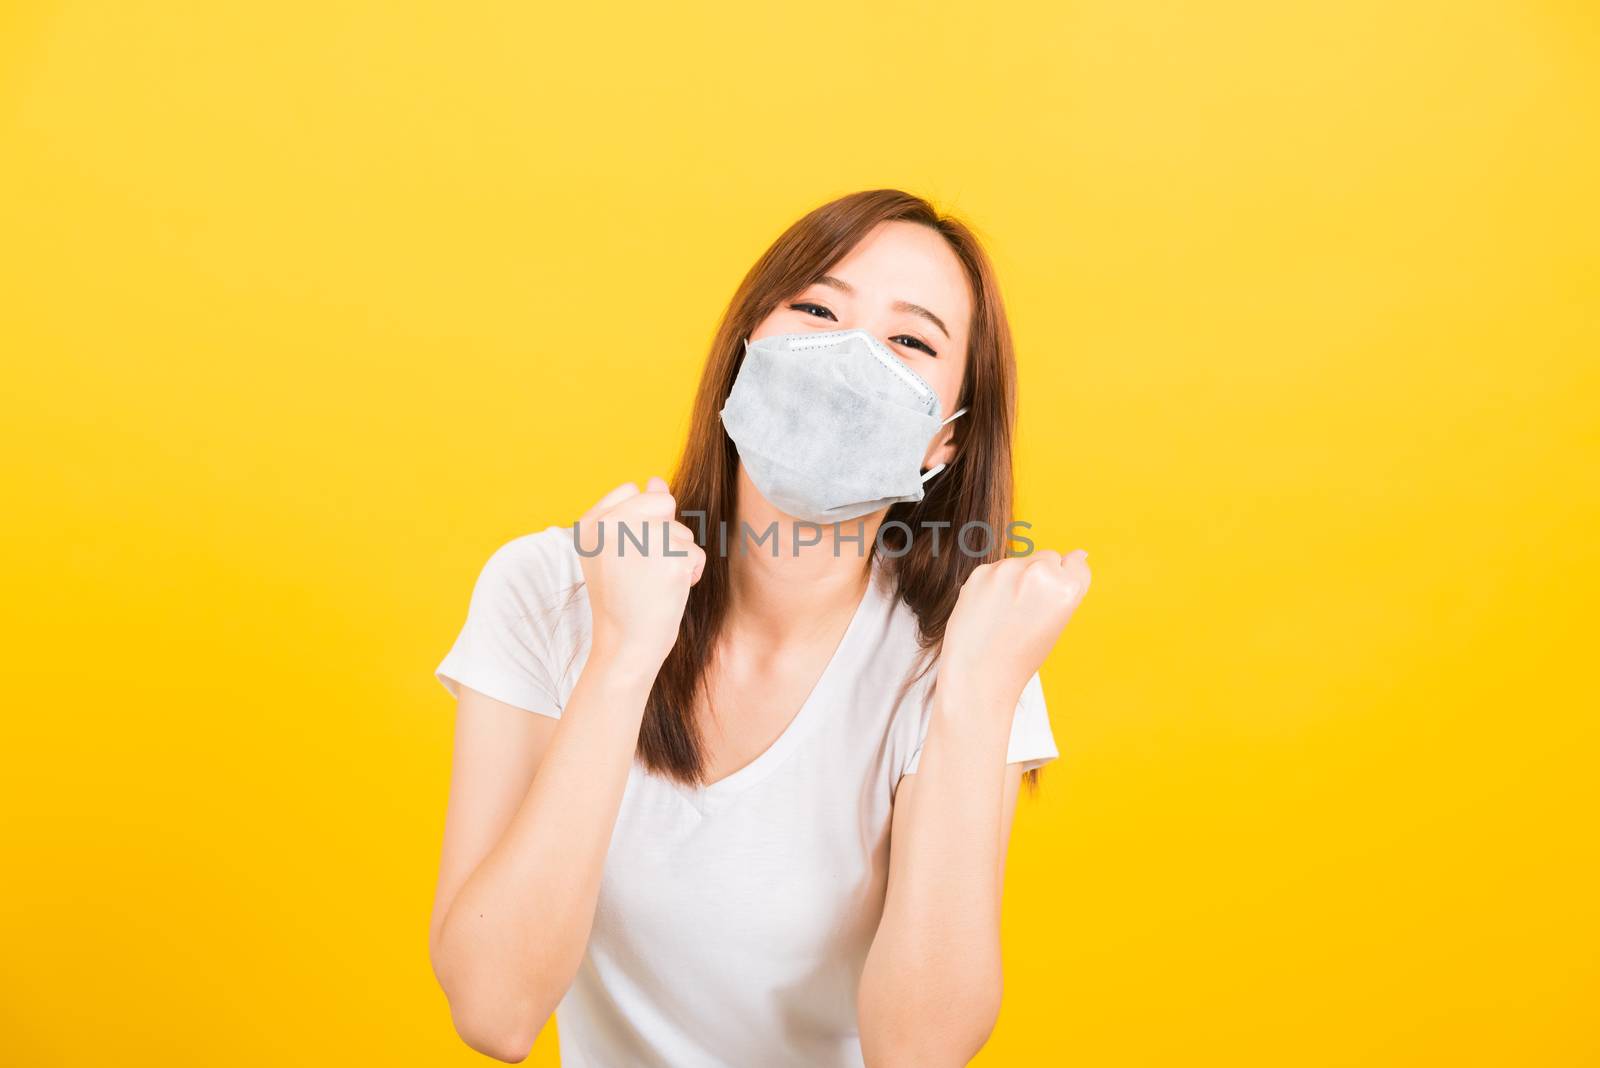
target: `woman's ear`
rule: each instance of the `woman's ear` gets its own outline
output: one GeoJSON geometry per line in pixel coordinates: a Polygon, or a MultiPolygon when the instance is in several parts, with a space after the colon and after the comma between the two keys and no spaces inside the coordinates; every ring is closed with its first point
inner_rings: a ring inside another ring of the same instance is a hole
{"type": "Polygon", "coordinates": [[[956,450],[955,441],[955,423],[947,423],[936,432],[923,459],[922,467],[925,471],[942,464],[949,464],[954,458],[956,450]]]}

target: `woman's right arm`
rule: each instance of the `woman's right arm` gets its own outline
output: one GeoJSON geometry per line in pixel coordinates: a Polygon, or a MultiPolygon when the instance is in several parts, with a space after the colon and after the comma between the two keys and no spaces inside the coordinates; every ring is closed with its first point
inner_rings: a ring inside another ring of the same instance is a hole
{"type": "Polygon", "coordinates": [[[675,504],[662,481],[654,478],[643,494],[630,484],[613,491],[579,522],[584,546],[593,546],[598,527],[606,524],[606,553],[582,560],[593,620],[590,656],[558,720],[512,707],[463,686],[459,697],[449,807],[430,934],[430,956],[459,1034],[473,1049],[507,1062],[523,1060],[576,974],[588,941],[605,858],[637,742],[645,702],[662,661],[674,642],[689,586],[698,579],[705,560],[687,528],[674,522],[675,504]],[[663,522],[671,524],[673,549],[688,556],[615,554],[617,526],[626,523],[637,535],[647,523],[657,538],[663,522]]]}

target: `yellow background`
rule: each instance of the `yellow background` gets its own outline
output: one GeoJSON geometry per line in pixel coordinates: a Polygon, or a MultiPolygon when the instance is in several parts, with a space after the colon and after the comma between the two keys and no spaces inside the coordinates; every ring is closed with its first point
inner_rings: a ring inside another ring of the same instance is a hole
{"type": "MultiPolygon", "coordinates": [[[[1020,814],[1006,906],[1007,1000],[982,1065],[1575,1065],[1600,1063],[1594,603],[1600,591],[1600,226],[1595,205],[1600,16],[1582,2],[1147,3],[1105,0],[1027,5],[749,5],[22,3],[0,12],[0,343],[4,352],[5,805],[0,1060],[21,1065],[469,1064],[426,963],[425,935],[446,787],[452,704],[431,673],[455,636],[477,568],[508,538],[571,518],[608,487],[670,466],[711,330],[743,271],[787,223],[832,195],[887,184],[924,193],[978,225],[998,261],[1021,349],[1020,508],[1042,546],[1089,549],[1095,587],[1044,672],[1062,758],[1020,814]]],[[[556,1061],[548,1031],[533,1062],[556,1061]]]]}

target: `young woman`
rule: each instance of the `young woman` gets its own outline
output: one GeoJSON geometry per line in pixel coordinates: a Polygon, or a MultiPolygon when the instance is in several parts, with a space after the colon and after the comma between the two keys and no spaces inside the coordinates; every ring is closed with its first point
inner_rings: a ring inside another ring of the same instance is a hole
{"type": "Polygon", "coordinates": [[[495,551],[478,577],[463,630],[436,673],[457,700],[454,765],[429,950],[459,1033],[477,1051],[520,1062],[554,1010],[564,1066],[962,1065],[984,1044],[1001,1001],[1000,905],[1007,843],[1020,780],[1057,755],[1037,672],[1090,584],[1083,553],[1027,552],[1011,520],[1014,369],[1010,332],[990,264],[971,231],[916,196],[880,189],[826,203],[785,231],[746,275],[717,332],[694,406],[689,439],[673,480],[618,486],[574,524],[518,537],[495,551]]]}

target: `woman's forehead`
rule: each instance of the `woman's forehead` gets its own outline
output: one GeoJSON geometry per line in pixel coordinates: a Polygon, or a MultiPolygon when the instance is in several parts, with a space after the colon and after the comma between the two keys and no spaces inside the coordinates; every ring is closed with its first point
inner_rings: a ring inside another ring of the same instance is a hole
{"type": "Polygon", "coordinates": [[[971,310],[971,297],[965,273],[958,258],[943,237],[925,225],[891,221],[876,228],[827,271],[827,275],[845,282],[866,299],[887,304],[901,300],[933,310],[952,330],[965,329],[971,310]]]}

